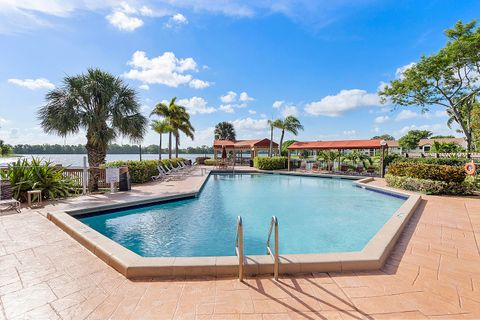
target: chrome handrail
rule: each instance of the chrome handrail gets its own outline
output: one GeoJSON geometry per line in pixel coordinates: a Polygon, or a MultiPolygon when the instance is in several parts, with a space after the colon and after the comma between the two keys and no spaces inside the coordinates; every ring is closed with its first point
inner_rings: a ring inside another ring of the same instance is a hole
{"type": "Polygon", "coordinates": [[[278,237],[278,220],[276,216],[272,216],[272,220],[271,221],[266,244],[267,248],[267,255],[271,255],[273,257],[274,261],[274,279],[278,281],[279,265],[279,253],[278,246],[279,248],[278,237]],[[273,229],[274,231],[274,252],[273,254],[270,246],[270,242],[271,236],[273,229]]]}
{"type": "Polygon", "coordinates": [[[237,225],[236,238],[235,247],[236,255],[238,256],[239,260],[239,281],[243,281],[244,258],[243,257],[243,225],[241,216],[237,216],[237,225]]]}

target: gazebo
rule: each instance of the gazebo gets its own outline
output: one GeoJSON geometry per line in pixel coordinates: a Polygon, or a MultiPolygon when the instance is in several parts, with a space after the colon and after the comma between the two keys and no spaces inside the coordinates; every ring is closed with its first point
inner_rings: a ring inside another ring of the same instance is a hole
{"type": "MultiPolygon", "coordinates": [[[[213,145],[214,153],[214,158],[217,159],[222,152],[222,149],[225,148],[227,152],[232,151],[234,161],[237,157],[237,153],[241,154],[240,155],[240,161],[243,161],[243,152],[249,152],[252,159],[260,153],[263,152],[269,152],[270,148],[270,139],[264,138],[266,139],[254,140],[215,140],[213,145]]],[[[278,144],[272,141],[272,150],[274,154],[278,154],[278,144]]]]}
{"type": "Polygon", "coordinates": [[[377,149],[381,150],[381,177],[385,176],[384,175],[384,165],[383,165],[385,153],[385,149],[389,147],[386,141],[382,140],[372,139],[374,140],[349,140],[327,141],[319,141],[299,142],[295,142],[288,147],[288,171],[291,171],[291,152],[295,150],[311,150],[315,151],[326,150],[338,150],[339,152],[343,150],[366,149],[377,149]]]}

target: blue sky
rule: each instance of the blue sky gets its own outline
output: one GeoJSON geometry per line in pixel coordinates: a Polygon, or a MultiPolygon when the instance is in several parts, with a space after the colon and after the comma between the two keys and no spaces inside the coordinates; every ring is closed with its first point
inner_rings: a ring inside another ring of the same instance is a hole
{"type": "MultiPolygon", "coordinates": [[[[456,133],[446,128],[446,116],[442,109],[433,107],[428,114],[421,114],[417,108],[391,110],[394,106],[380,104],[376,91],[383,83],[400,76],[401,70],[424,54],[435,52],[445,44],[443,30],[452,26],[457,20],[471,21],[480,10],[480,2],[471,0],[378,1],[372,0],[313,1],[223,0],[106,1],[76,0],[70,1],[0,0],[0,134],[0,138],[11,144],[24,143],[85,143],[83,134],[64,139],[43,133],[36,118],[36,111],[43,103],[47,91],[59,85],[63,77],[83,72],[89,67],[99,67],[121,77],[138,91],[144,114],[149,114],[155,103],[176,96],[190,111],[196,132],[195,142],[183,139],[182,146],[211,144],[215,124],[221,121],[231,121],[236,126],[238,138],[268,137],[267,120],[293,114],[299,117],[306,129],[296,138],[302,140],[327,140],[369,138],[376,134],[389,133],[398,138],[410,129],[426,129],[438,134],[456,133]]],[[[158,137],[149,131],[143,144],[157,143],[158,137]]],[[[119,139],[119,143],[129,143],[127,139],[119,139]]]]}

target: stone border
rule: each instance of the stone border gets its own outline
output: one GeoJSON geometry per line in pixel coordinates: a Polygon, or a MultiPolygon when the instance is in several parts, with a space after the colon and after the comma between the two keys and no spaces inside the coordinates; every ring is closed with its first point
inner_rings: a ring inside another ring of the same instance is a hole
{"type": "MultiPolygon", "coordinates": [[[[234,256],[200,257],[142,257],[89,227],[73,217],[76,215],[157,202],[180,199],[197,196],[207,180],[208,174],[198,192],[162,197],[150,198],[138,201],[77,210],[48,213],[48,218],[99,258],[129,279],[138,278],[179,278],[205,276],[238,276],[238,258],[234,256]]],[[[370,241],[366,245],[361,251],[351,252],[313,254],[286,254],[280,256],[280,262],[279,273],[286,274],[321,272],[331,272],[377,270],[382,267],[409,219],[415,211],[422,198],[416,194],[408,194],[394,189],[368,185],[375,178],[365,178],[352,183],[357,186],[379,192],[396,195],[407,199],[370,241]]],[[[245,256],[245,275],[273,274],[273,262],[270,256],[245,256]]],[[[318,175],[308,175],[318,177],[318,175]]]]}

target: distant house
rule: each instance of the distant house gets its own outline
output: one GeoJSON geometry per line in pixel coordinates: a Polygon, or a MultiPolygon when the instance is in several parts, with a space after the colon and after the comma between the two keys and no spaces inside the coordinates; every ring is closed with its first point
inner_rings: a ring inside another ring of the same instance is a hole
{"type": "MultiPolygon", "coordinates": [[[[417,148],[407,151],[414,153],[425,153],[429,152],[434,142],[445,143],[454,143],[461,147],[465,149],[467,148],[467,144],[465,138],[441,138],[437,139],[421,139],[418,144],[417,148]]],[[[403,150],[402,149],[397,141],[388,141],[388,149],[390,153],[401,154],[403,150]]]]}

